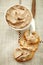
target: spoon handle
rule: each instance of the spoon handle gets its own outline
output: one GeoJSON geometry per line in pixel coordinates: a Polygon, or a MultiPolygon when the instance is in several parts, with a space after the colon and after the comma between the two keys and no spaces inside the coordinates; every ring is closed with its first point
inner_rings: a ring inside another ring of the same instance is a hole
{"type": "Polygon", "coordinates": [[[32,0],[32,10],[33,18],[35,18],[36,10],[36,0],[32,0]]]}
{"type": "Polygon", "coordinates": [[[19,0],[19,4],[23,3],[22,2],[22,0],[19,0]]]}

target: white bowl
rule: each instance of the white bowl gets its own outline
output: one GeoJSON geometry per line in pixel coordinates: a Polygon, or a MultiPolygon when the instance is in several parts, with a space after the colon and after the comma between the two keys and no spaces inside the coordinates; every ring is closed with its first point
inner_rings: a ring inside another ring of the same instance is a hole
{"type": "MultiPolygon", "coordinates": [[[[22,28],[19,28],[19,29],[18,28],[15,28],[13,26],[11,26],[8,24],[10,28],[14,29],[14,30],[16,30],[16,31],[22,31],[22,30],[25,30],[28,29],[29,27],[32,23],[31,23],[32,22],[35,20],[32,18],[32,20],[30,21],[30,24],[25,27],[22,28]]],[[[5,14],[5,16],[8,9],[6,9],[5,14]]],[[[29,11],[31,12],[30,10],[29,11]]],[[[9,7],[10,8],[10,7],[9,7]]],[[[31,13],[32,14],[32,13],[31,13]]],[[[5,17],[6,18],[6,17],[5,17]]],[[[6,20],[6,19],[5,19],[6,20]]]]}

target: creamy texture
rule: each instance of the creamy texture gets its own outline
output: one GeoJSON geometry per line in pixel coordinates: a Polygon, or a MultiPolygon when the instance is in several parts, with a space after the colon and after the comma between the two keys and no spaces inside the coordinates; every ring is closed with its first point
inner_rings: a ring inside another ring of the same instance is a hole
{"type": "Polygon", "coordinates": [[[26,26],[31,22],[32,16],[32,15],[28,9],[23,6],[19,5],[16,5],[8,9],[7,13],[6,14],[6,19],[9,25],[16,28],[22,28],[26,26]]]}

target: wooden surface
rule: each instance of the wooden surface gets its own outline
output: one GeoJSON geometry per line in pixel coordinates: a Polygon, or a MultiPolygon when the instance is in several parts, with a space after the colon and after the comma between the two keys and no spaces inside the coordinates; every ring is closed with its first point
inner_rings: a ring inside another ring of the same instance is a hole
{"type": "MultiPolygon", "coordinates": [[[[17,46],[18,42],[17,44],[18,40],[18,33],[15,31],[9,28],[5,20],[5,11],[10,7],[16,4],[19,4],[19,0],[0,0],[0,65],[43,65],[43,43],[40,44],[38,49],[33,59],[30,61],[23,63],[19,63],[14,60],[13,55],[14,50],[17,46]],[[15,40],[16,40],[16,41],[15,42],[15,40]]],[[[43,40],[43,0],[36,0],[36,13],[35,20],[36,30],[39,34],[42,40],[43,40]]],[[[22,0],[22,5],[23,5],[30,9],[31,11],[32,0],[22,0]]]]}

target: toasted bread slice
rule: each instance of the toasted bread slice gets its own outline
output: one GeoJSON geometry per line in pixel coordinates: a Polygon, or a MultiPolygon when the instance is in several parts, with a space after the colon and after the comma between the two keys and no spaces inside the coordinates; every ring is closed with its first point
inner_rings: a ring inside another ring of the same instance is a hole
{"type": "MultiPolygon", "coordinates": [[[[24,62],[33,58],[34,54],[35,53],[25,48],[21,48],[22,50],[21,49],[22,54],[18,57],[16,56],[17,57],[16,59],[14,55],[14,58],[19,62],[24,62]]],[[[15,54],[18,55],[17,53],[15,54]]],[[[15,51],[17,52],[19,51],[15,51]]]]}
{"type": "Polygon", "coordinates": [[[20,46],[21,48],[25,48],[31,51],[35,52],[38,48],[39,44],[31,45],[33,44],[26,46],[22,45],[24,46],[20,46]]]}
{"type": "Polygon", "coordinates": [[[32,51],[36,51],[38,48],[39,44],[30,44],[29,41],[25,40],[26,39],[22,36],[19,41],[20,47],[22,48],[26,48],[32,51]]]}
{"type": "Polygon", "coordinates": [[[25,31],[24,34],[25,39],[28,41],[29,41],[30,44],[36,44],[40,42],[40,38],[36,32],[31,32],[33,33],[29,34],[29,31],[25,31]]]}

